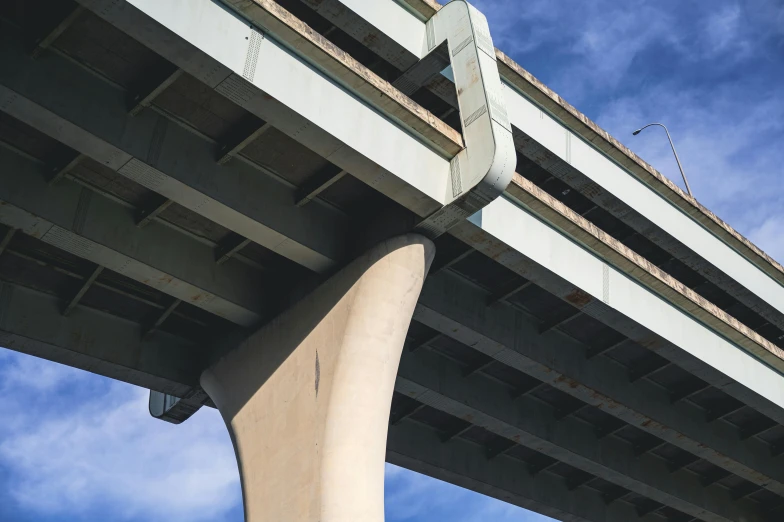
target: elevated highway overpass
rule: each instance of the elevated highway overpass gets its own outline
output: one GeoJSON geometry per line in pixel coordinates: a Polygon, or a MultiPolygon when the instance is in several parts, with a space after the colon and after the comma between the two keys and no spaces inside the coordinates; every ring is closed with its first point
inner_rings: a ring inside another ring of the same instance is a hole
{"type": "Polygon", "coordinates": [[[667,521],[775,522],[784,518],[784,268],[492,46],[481,15],[456,1],[454,17],[429,0],[78,0],[2,2],[0,60],[0,345],[151,389],[151,414],[171,422],[183,422],[201,407],[219,407],[231,430],[240,465],[248,520],[367,520],[378,516],[382,459],[563,520],[588,522],[667,521]]]}

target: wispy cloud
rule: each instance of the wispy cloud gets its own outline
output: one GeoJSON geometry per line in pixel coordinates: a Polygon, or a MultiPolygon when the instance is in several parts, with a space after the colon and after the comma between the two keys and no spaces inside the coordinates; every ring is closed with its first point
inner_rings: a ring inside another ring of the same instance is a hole
{"type": "Polygon", "coordinates": [[[189,520],[221,520],[241,503],[238,473],[229,437],[217,411],[204,409],[183,425],[175,426],[151,418],[147,412],[147,391],[45,361],[6,351],[1,355],[3,412],[13,414],[14,423],[0,426],[0,467],[11,477],[6,492],[21,511],[62,519],[66,514],[74,520],[97,520],[99,513],[109,514],[113,520],[189,520]]]}
{"type": "MultiPolygon", "coordinates": [[[[670,127],[696,197],[777,259],[784,261],[784,102],[779,87],[784,80],[784,6],[781,0],[629,0],[621,3],[616,0],[478,0],[474,3],[489,17],[494,43],[676,182],[681,179],[665,137],[653,128],[633,139],[629,132],[647,122],[661,121],[670,127]]],[[[179,427],[153,420],[146,412],[146,391],[68,368],[0,349],[0,498],[0,519],[11,509],[31,515],[28,520],[191,520],[242,521],[240,491],[233,451],[223,423],[215,410],[205,409],[179,427]]],[[[386,509],[389,522],[415,522],[432,520],[521,522],[547,520],[518,508],[393,466],[387,466],[386,509]]]]}
{"type": "MultiPolygon", "coordinates": [[[[670,85],[663,84],[645,91],[613,100],[604,105],[597,121],[613,134],[621,138],[666,175],[680,184],[680,176],[666,137],[661,129],[652,128],[634,138],[630,134],[631,130],[651,121],[666,121],[676,143],[683,165],[697,198],[744,233],[750,234],[763,222],[776,216],[784,216],[784,178],[781,174],[784,163],[784,149],[774,146],[771,138],[781,136],[784,131],[784,101],[772,90],[761,92],[739,85],[718,87],[708,95],[701,89],[677,89],[670,85]],[[738,104],[738,97],[746,98],[748,105],[738,104]]],[[[777,245],[765,240],[762,248],[772,249],[777,245]]]]}
{"type": "Polygon", "coordinates": [[[533,0],[523,3],[512,0],[481,0],[480,5],[488,15],[495,41],[524,66],[675,182],[683,183],[662,129],[651,129],[633,139],[630,131],[656,120],[669,126],[696,197],[741,232],[759,242],[759,246],[781,260],[784,232],[775,230],[784,218],[784,101],[779,88],[784,78],[784,5],[778,0],[718,0],[708,3],[692,0],[629,1],[533,0]]]}
{"type": "MultiPolygon", "coordinates": [[[[0,479],[7,478],[0,486],[0,519],[11,510],[15,519],[46,520],[89,522],[108,519],[131,522],[152,520],[241,522],[243,518],[238,474],[233,450],[223,422],[216,410],[203,409],[185,423],[175,426],[151,418],[147,412],[147,391],[136,387],[0,348],[0,417],[13,421],[0,425],[0,479]]],[[[457,522],[544,522],[551,519],[392,465],[386,465],[386,499],[387,521],[412,522],[447,519],[457,522]]]]}

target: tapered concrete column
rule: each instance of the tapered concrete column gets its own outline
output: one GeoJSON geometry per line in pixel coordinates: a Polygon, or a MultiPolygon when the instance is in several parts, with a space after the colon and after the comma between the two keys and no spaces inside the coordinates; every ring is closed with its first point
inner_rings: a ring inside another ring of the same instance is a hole
{"type": "Polygon", "coordinates": [[[412,234],[384,241],[348,265],[302,301],[256,333],[202,374],[201,383],[220,411],[231,433],[241,474],[246,521],[303,522],[379,522],[384,520],[383,485],[387,430],[392,393],[404,340],[422,285],[435,251],[433,244],[424,237],[412,234]]]}

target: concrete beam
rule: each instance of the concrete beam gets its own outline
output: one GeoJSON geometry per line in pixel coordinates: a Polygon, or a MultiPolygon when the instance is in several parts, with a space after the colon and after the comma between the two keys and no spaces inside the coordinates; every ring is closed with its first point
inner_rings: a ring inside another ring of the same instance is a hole
{"type": "Polygon", "coordinates": [[[86,307],[78,307],[68,316],[61,315],[62,301],[57,297],[9,283],[0,282],[0,346],[143,387],[181,397],[187,396],[198,384],[204,356],[200,348],[179,338],[162,332],[147,340],[142,340],[142,330],[139,324],[86,307]]]}
{"type": "Polygon", "coordinates": [[[502,455],[489,461],[483,448],[467,441],[457,438],[443,443],[434,430],[405,421],[395,426],[390,426],[387,444],[387,462],[427,475],[565,522],[665,522],[664,518],[652,514],[640,516],[632,505],[624,502],[615,502],[608,504],[600,493],[588,488],[569,489],[565,481],[560,477],[547,473],[532,475],[525,464],[511,457],[502,455]]]}
{"type": "MultiPolygon", "coordinates": [[[[539,151],[529,150],[534,161],[549,161],[547,157],[559,160],[551,173],[568,177],[577,170],[582,177],[574,186],[591,198],[615,198],[614,202],[600,205],[626,219],[627,211],[643,216],[654,227],[659,227],[666,232],[656,238],[669,242],[668,248],[679,249],[686,264],[693,263],[695,268],[760,313],[784,321],[781,292],[784,285],[784,267],[771,258],[645,162],[502,52],[496,48],[498,67],[505,86],[504,97],[509,109],[509,118],[518,133],[522,131],[539,151]],[[682,245],[690,245],[698,255],[688,258],[682,245]]],[[[367,21],[373,28],[359,27],[364,31],[377,34],[380,44],[394,49],[392,42],[412,55],[422,57],[423,51],[416,46],[425,39],[425,22],[442,7],[432,0],[405,0],[401,2],[386,0],[341,0],[343,11],[332,22],[345,24],[354,17],[367,21]]],[[[302,0],[310,4],[318,3],[311,0],[302,0]]],[[[655,233],[648,225],[647,232],[655,233]]]]}
{"type": "Polygon", "coordinates": [[[36,43],[35,47],[31,53],[34,58],[38,57],[42,52],[50,47],[79,17],[82,14],[83,10],[82,6],[77,5],[65,15],[61,21],[50,31],[45,35],[42,36],[36,43]]]}
{"type": "Polygon", "coordinates": [[[241,125],[242,128],[235,129],[232,134],[221,147],[218,156],[217,161],[220,165],[224,165],[229,162],[232,158],[241,153],[243,149],[253,142],[273,127],[269,123],[255,121],[251,128],[246,128],[246,125],[241,125]]]}
{"type": "Polygon", "coordinates": [[[63,316],[68,316],[74,308],[78,305],[80,301],[98,277],[102,272],[105,267],[98,265],[86,279],[73,298],[71,298],[63,311],[63,316]]]}
{"type": "Polygon", "coordinates": [[[141,92],[135,95],[132,101],[132,106],[128,113],[132,116],[135,116],[145,109],[151,106],[156,98],[178,80],[183,73],[181,69],[176,68],[172,71],[168,71],[157,81],[152,82],[141,92]]]}
{"type": "MultiPolygon", "coordinates": [[[[401,5],[391,2],[365,2],[354,0],[302,0],[305,4],[381,58],[398,68],[403,74],[391,84],[409,97],[420,87],[425,86],[434,94],[454,108],[459,108],[454,85],[439,73],[451,64],[447,53],[432,53],[421,60],[423,31],[420,20],[413,20],[401,5]],[[405,29],[397,35],[410,35],[404,46],[378,28],[374,23],[382,26],[393,24],[405,29]],[[364,7],[362,3],[367,4],[372,8],[362,11],[363,15],[371,17],[367,20],[357,13],[364,7]]],[[[443,120],[446,115],[439,115],[443,120]]]]}
{"type": "Polygon", "coordinates": [[[301,206],[305,205],[317,197],[327,189],[342,179],[348,173],[344,170],[338,168],[332,165],[327,165],[310,179],[306,183],[300,190],[300,194],[297,199],[296,205],[301,206]]]}
{"type": "Polygon", "coordinates": [[[264,314],[264,285],[258,272],[240,262],[232,262],[219,266],[215,265],[213,249],[159,223],[153,222],[143,229],[137,228],[132,212],[111,200],[95,196],[88,190],[69,180],[64,180],[54,186],[47,184],[43,170],[33,162],[4,149],[0,150],[0,222],[62,249],[243,326],[256,325],[264,314]]]}
{"type": "Polygon", "coordinates": [[[171,206],[174,202],[173,200],[163,197],[158,197],[156,201],[148,207],[142,208],[138,213],[137,222],[137,226],[141,228],[145,227],[160,215],[164,211],[171,206]]]}
{"type": "Polygon", "coordinates": [[[248,238],[245,238],[236,234],[231,234],[226,238],[215,248],[215,260],[216,264],[223,264],[237,254],[251,242],[248,238]]]}
{"type": "Polygon", "coordinates": [[[417,32],[422,23],[418,20],[413,20],[403,7],[393,2],[377,1],[365,2],[372,4],[372,8],[363,13],[370,18],[364,18],[358,14],[356,9],[364,0],[301,0],[302,2],[380,57],[402,71],[407,70],[418,62],[421,57],[424,31],[417,32]],[[401,44],[377,28],[385,24],[398,24],[404,27],[408,26],[411,39],[401,44]]]}
{"type": "Polygon", "coordinates": [[[182,302],[180,299],[174,299],[164,310],[156,319],[153,323],[146,328],[143,334],[144,339],[154,335],[166,320],[182,302]]]}
{"type": "Polygon", "coordinates": [[[764,362],[744,345],[734,344],[711,328],[695,320],[688,309],[682,310],[596,256],[593,252],[544,222],[524,206],[507,199],[498,199],[459,226],[453,234],[503,265],[639,344],[651,350],[780,423],[784,423],[784,389],[780,384],[784,360],[768,352],[764,362]]]}
{"type": "MultiPolygon", "coordinates": [[[[384,112],[367,102],[362,83],[356,85],[328,78],[308,61],[289,50],[304,48],[311,35],[290,48],[252,27],[245,20],[211,0],[195,0],[189,3],[189,9],[180,9],[180,4],[161,3],[154,0],[80,0],[82,4],[105,20],[258,117],[422,217],[428,216],[439,208],[446,192],[449,175],[449,159],[457,153],[462,145],[453,143],[446,152],[436,152],[440,146],[429,140],[420,141],[393,115],[384,116],[384,112]]],[[[417,106],[412,108],[417,118],[436,118],[417,106]]],[[[333,55],[319,52],[317,60],[334,60],[333,55]]],[[[265,2],[270,8],[279,9],[276,3],[265,2]]],[[[442,131],[452,133],[444,123],[442,131]]],[[[276,23],[282,30],[292,32],[276,23]]]]}
{"type": "Polygon", "coordinates": [[[510,120],[515,127],[515,144],[518,151],[613,215],[651,241],[778,327],[784,329],[784,276],[775,279],[670,201],[660,196],[655,189],[635,177],[526,98],[511,94],[508,98],[510,120]]]}
{"type": "Polygon", "coordinates": [[[66,159],[60,164],[55,165],[52,170],[53,170],[52,174],[49,180],[49,184],[55,184],[65,177],[68,173],[81,163],[87,156],[77,152],[73,154],[73,155],[66,159]]]}
{"type": "Polygon", "coordinates": [[[707,327],[779,371],[784,371],[784,350],[739,321],[734,317],[680,282],[616,239],[602,231],[539,187],[517,174],[507,194],[515,203],[527,209],[554,228],[563,232],[576,242],[584,245],[595,255],[637,281],[675,307],[682,310],[707,327]]]}
{"type": "Polygon", "coordinates": [[[0,107],[7,113],[116,171],[120,174],[316,272],[323,272],[337,265],[342,255],[347,225],[345,216],[324,205],[311,205],[303,209],[295,206],[296,191],[240,162],[222,167],[215,162],[214,144],[151,111],[145,111],[132,118],[126,112],[123,92],[61,56],[49,55],[35,61],[24,55],[22,47],[5,34],[1,53],[4,66],[0,75],[0,107]]]}
{"type": "Polygon", "coordinates": [[[646,497],[708,522],[747,522],[763,520],[756,503],[736,501],[725,488],[718,486],[704,488],[697,476],[687,471],[670,472],[664,460],[650,454],[640,454],[630,445],[622,441],[598,438],[592,427],[577,419],[571,418],[558,419],[559,415],[553,408],[532,397],[511,398],[506,387],[481,376],[465,376],[460,365],[432,352],[421,351],[404,354],[399,368],[396,391],[446,413],[482,427],[515,443],[520,444],[646,497]]]}
{"type": "Polygon", "coordinates": [[[784,459],[772,459],[767,445],[756,439],[740,441],[736,427],[722,421],[707,424],[702,408],[683,402],[672,405],[668,391],[646,380],[630,383],[625,369],[609,359],[598,357],[587,359],[586,354],[592,348],[556,331],[538,334],[539,323],[502,301],[488,308],[485,303],[490,293],[463,281],[454,274],[444,272],[428,278],[414,317],[417,321],[518,370],[604,411],[619,419],[778,494],[784,494],[784,459]]]}
{"type": "Polygon", "coordinates": [[[18,229],[13,228],[9,228],[0,240],[0,256],[4,251],[10,242],[18,229]]]}

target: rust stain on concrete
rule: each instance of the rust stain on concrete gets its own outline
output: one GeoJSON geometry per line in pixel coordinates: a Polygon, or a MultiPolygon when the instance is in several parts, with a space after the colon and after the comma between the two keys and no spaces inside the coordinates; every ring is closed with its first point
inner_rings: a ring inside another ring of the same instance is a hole
{"type": "Polygon", "coordinates": [[[579,289],[575,289],[564,297],[566,301],[575,306],[581,308],[590,303],[593,299],[590,295],[583,291],[579,289]]]}

